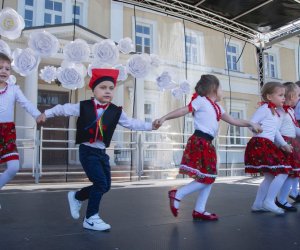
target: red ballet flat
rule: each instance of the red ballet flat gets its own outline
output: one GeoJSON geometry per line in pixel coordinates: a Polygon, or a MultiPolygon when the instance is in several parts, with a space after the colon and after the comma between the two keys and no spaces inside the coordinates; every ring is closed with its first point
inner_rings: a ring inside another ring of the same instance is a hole
{"type": "Polygon", "coordinates": [[[218,220],[218,216],[215,214],[205,215],[205,211],[202,213],[200,213],[194,210],[192,215],[194,220],[204,220],[213,221],[218,220]]]}
{"type": "Polygon", "coordinates": [[[169,198],[170,202],[170,209],[174,217],[177,217],[178,213],[178,209],[176,207],[175,209],[174,202],[175,201],[176,201],[180,202],[181,201],[175,198],[175,197],[177,190],[170,190],[168,193],[169,198]]]}

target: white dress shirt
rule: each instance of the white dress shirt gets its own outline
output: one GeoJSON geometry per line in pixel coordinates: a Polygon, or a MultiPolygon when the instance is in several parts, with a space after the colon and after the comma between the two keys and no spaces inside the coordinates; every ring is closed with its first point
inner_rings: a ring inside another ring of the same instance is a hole
{"type": "MultiPolygon", "coordinates": [[[[15,102],[17,102],[35,119],[41,114],[37,108],[25,97],[20,88],[18,85],[14,85],[8,84],[8,87],[5,93],[1,94],[0,95],[0,123],[13,122],[14,118],[15,102]]],[[[4,90],[4,88],[0,90],[0,92],[4,90]]]]}
{"type": "MultiPolygon", "coordinates": [[[[45,110],[45,114],[47,118],[48,118],[56,116],[80,116],[80,103],[73,104],[67,103],[68,104],[61,105],[57,105],[51,109],[45,110]]],[[[126,113],[122,110],[122,111],[118,124],[126,128],[134,130],[147,131],[153,130],[152,129],[152,123],[142,121],[142,120],[135,119],[133,118],[129,118],[126,113]]],[[[92,147],[104,149],[105,147],[104,143],[102,141],[98,140],[92,143],[86,142],[82,144],[84,144],[92,147]]],[[[97,115],[99,116],[105,111],[101,108],[97,110],[97,115]]],[[[102,104],[100,103],[94,99],[95,103],[98,104],[96,103],[102,104]]]]}
{"type": "Polygon", "coordinates": [[[282,109],[277,110],[282,118],[282,122],[281,124],[280,131],[281,135],[286,136],[291,138],[295,138],[300,135],[300,128],[296,126],[293,120],[294,119],[296,119],[295,116],[294,111],[292,108],[288,109],[288,113],[287,113],[282,109]],[[293,116],[293,119],[292,118],[293,116]]]}

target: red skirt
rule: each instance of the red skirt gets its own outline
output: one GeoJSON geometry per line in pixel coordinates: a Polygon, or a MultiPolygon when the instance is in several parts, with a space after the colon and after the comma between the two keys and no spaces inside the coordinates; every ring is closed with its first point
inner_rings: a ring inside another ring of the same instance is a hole
{"type": "Polygon", "coordinates": [[[181,164],[179,171],[180,174],[186,174],[190,177],[201,183],[210,184],[214,182],[217,175],[217,170],[216,166],[217,158],[216,152],[212,142],[200,137],[196,136],[197,135],[192,135],[189,139],[186,146],[182,159],[181,164]]]}
{"type": "Polygon", "coordinates": [[[15,125],[12,121],[8,123],[0,123],[0,163],[3,163],[12,160],[18,160],[19,156],[16,145],[16,134],[15,125]]]}
{"type": "Polygon", "coordinates": [[[245,172],[253,174],[254,173],[258,173],[262,174],[266,172],[274,175],[283,174],[288,174],[292,169],[284,154],[273,142],[266,138],[256,137],[252,137],[248,143],[245,152],[245,172]]]}
{"type": "Polygon", "coordinates": [[[289,177],[300,177],[300,142],[298,139],[284,136],[283,137],[287,143],[291,145],[293,148],[293,152],[291,153],[284,152],[287,161],[292,167],[292,171],[289,175],[289,177]]]}

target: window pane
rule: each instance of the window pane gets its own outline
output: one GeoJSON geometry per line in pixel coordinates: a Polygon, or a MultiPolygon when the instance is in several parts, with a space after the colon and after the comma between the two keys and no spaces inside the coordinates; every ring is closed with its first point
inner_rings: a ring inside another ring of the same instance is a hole
{"type": "Polygon", "coordinates": [[[44,23],[47,24],[51,24],[51,14],[45,13],[44,16],[44,23]]]}
{"type": "Polygon", "coordinates": [[[144,104],[144,114],[148,115],[151,114],[151,104],[144,104]]]}
{"type": "MultiPolygon", "coordinates": [[[[77,24],[80,24],[79,19],[75,19],[75,23],[77,24]]],[[[74,18],[72,18],[72,22],[74,23],[74,18]]]]}
{"type": "Polygon", "coordinates": [[[143,27],[141,25],[137,25],[136,28],[136,32],[141,33],[142,33],[143,27]]]}
{"type": "Polygon", "coordinates": [[[150,47],[145,47],[144,49],[144,53],[150,54],[151,52],[150,47]]]}
{"type": "Polygon", "coordinates": [[[144,41],[145,46],[150,46],[150,39],[149,38],[145,38],[144,41]]]}
{"type": "Polygon", "coordinates": [[[25,20],[25,26],[28,27],[32,27],[32,21],[28,20],[25,20]]]}
{"type": "Polygon", "coordinates": [[[73,14],[80,15],[80,6],[73,6],[73,14]]]}
{"type": "Polygon", "coordinates": [[[27,20],[31,20],[32,22],[33,18],[33,11],[29,10],[25,10],[25,19],[27,20]]]}
{"type": "Polygon", "coordinates": [[[25,5],[32,6],[33,6],[33,0],[26,0],[25,3],[25,5]]]}
{"type": "Polygon", "coordinates": [[[146,34],[150,34],[150,28],[148,27],[144,27],[144,32],[142,33],[146,34]]]}
{"type": "Polygon", "coordinates": [[[136,37],[136,44],[141,45],[142,45],[142,38],[137,36],[136,37]]]}
{"type": "Polygon", "coordinates": [[[186,43],[190,43],[191,41],[191,37],[190,36],[186,36],[186,43]]]}
{"type": "Polygon", "coordinates": [[[56,11],[60,11],[61,13],[62,9],[62,3],[60,2],[54,2],[54,10],[56,11]]]}
{"type": "Polygon", "coordinates": [[[47,0],[45,0],[45,8],[48,9],[53,10],[53,1],[47,0]]]}
{"type": "Polygon", "coordinates": [[[140,53],[144,52],[142,50],[142,46],[140,45],[136,45],[136,52],[140,53]]]}
{"type": "Polygon", "coordinates": [[[62,16],[55,15],[55,24],[61,24],[62,22],[62,16]]]}

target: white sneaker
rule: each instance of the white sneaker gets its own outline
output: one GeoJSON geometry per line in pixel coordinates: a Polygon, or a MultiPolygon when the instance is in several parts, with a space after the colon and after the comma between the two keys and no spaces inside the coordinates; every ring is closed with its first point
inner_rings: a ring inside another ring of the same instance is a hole
{"type": "Polygon", "coordinates": [[[99,231],[106,231],[110,229],[111,227],[110,225],[106,223],[100,218],[98,214],[96,214],[88,218],[85,218],[83,222],[83,226],[84,228],[99,231]]]}
{"type": "Polygon", "coordinates": [[[73,191],[69,191],[71,192],[68,192],[68,200],[71,214],[74,219],[79,219],[80,215],[79,213],[82,205],[82,202],[78,200],[75,197],[75,193],[77,192],[73,191]]]}

